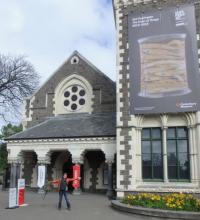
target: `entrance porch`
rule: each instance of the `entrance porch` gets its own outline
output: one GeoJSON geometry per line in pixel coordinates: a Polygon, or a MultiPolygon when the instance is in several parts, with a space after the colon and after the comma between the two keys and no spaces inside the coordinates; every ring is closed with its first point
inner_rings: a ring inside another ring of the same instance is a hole
{"type": "MultiPolygon", "coordinates": [[[[67,173],[70,179],[73,177],[73,165],[77,164],[81,166],[81,190],[89,192],[107,192],[108,196],[112,196],[113,188],[115,188],[115,164],[116,144],[115,138],[107,138],[68,139],[34,140],[12,141],[8,141],[8,160],[11,165],[11,187],[15,186],[17,178],[25,178],[26,186],[32,188],[37,188],[37,169],[38,165],[46,165],[46,181],[50,181],[61,177],[63,173],[67,173]]],[[[68,190],[73,191],[73,187],[71,183],[68,190]]]]}

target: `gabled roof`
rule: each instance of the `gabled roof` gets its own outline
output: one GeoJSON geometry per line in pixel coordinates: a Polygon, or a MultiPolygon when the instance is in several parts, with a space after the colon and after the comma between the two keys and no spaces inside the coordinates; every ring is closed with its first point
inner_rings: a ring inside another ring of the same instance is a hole
{"type": "Polygon", "coordinates": [[[85,113],[81,113],[79,114],[71,114],[54,117],[49,119],[44,122],[30,128],[22,132],[16,134],[10,137],[6,138],[6,140],[17,140],[38,139],[42,139],[65,138],[75,138],[98,137],[116,137],[116,113],[95,113],[91,114],[85,113]]]}
{"type": "Polygon", "coordinates": [[[83,60],[92,68],[97,71],[100,75],[108,80],[114,84],[116,83],[105,74],[100,70],[93,64],[87,59],[83,56],[77,51],[74,51],[72,55],[71,55],[69,59],[71,59],[74,55],[75,57],[75,55],[79,57],[83,60]]]}
{"type": "Polygon", "coordinates": [[[51,78],[65,65],[70,61],[72,57],[77,56],[81,59],[86,63],[100,75],[115,86],[116,84],[115,82],[106,75],[93,64],[77,51],[75,50],[63,64],[59,66],[59,68],[52,73],[54,74],[51,74],[49,78],[38,88],[32,96],[26,98],[30,99],[37,94],[38,91],[43,88],[44,84],[45,86],[51,78]]]}

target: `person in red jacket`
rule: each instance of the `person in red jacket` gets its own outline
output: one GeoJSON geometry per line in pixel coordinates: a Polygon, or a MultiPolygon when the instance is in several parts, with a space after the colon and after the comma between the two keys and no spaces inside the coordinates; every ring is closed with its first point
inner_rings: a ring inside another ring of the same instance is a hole
{"type": "Polygon", "coordinates": [[[71,178],[67,178],[67,173],[64,173],[62,177],[59,179],[54,180],[53,179],[52,184],[58,184],[59,196],[59,198],[58,209],[61,210],[62,202],[63,195],[64,196],[66,203],[68,211],[69,210],[71,209],[71,205],[68,198],[68,192],[67,194],[68,188],[68,184],[70,181],[74,181],[76,179],[71,178]]]}

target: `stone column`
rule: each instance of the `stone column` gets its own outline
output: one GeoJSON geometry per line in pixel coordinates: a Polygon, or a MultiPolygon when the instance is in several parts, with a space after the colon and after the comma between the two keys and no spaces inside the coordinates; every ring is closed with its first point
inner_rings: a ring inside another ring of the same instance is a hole
{"type": "Polygon", "coordinates": [[[25,155],[22,151],[18,156],[17,172],[17,175],[20,180],[23,176],[23,172],[24,160],[25,155]]]}
{"type": "Polygon", "coordinates": [[[199,146],[200,140],[200,112],[199,110],[196,114],[196,143],[197,143],[195,148],[197,153],[197,157],[196,155],[197,161],[197,172],[196,170],[197,179],[199,187],[200,187],[200,168],[199,170],[200,164],[200,150],[199,146]]]}
{"type": "Polygon", "coordinates": [[[23,153],[19,147],[12,146],[12,147],[10,150],[8,146],[8,164],[10,164],[10,177],[9,188],[17,188],[18,183],[18,179],[21,178],[21,166],[23,159],[23,153]]]}
{"type": "Polygon", "coordinates": [[[9,157],[8,162],[9,163],[11,168],[10,171],[10,184],[9,188],[15,188],[17,187],[18,179],[21,178],[21,163],[19,158],[14,158],[10,159],[9,157]]]}
{"type": "Polygon", "coordinates": [[[13,162],[11,163],[10,176],[10,188],[16,188],[17,186],[17,163],[13,162]]]}
{"type": "Polygon", "coordinates": [[[107,192],[107,196],[110,200],[114,197],[113,182],[113,166],[112,168],[113,164],[113,159],[108,159],[110,160],[106,160],[107,166],[108,164],[108,185],[107,192]]]}
{"type": "Polygon", "coordinates": [[[169,182],[168,177],[168,164],[167,149],[167,127],[163,127],[162,129],[163,135],[162,139],[163,143],[163,166],[164,178],[164,182],[167,183],[169,182]]]}
{"type": "Polygon", "coordinates": [[[134,173],[135,182],[135,186],[132,186],[135,188],[139,181],[139,183],[142,183],[143,182],[142,173],[142,136],[141,138],[142,133],[142,129],[141,127],[137,127],[136,130],[136,137],[135,142],[136,140],[135,156],[136,161],[135,162],[135,166],[137,167],[137,171],[136,169],[134,173]]]}
{"type": "Polygon", "coordinates": [[[190,168],[190,176],[191,182],[194,182],[196,178],[195,177],[195,160],[196,152],[194,150],[194,145],[193,134],[193,130],[194,126],[188,126],[189,140],[189,152],[190,168]]]}

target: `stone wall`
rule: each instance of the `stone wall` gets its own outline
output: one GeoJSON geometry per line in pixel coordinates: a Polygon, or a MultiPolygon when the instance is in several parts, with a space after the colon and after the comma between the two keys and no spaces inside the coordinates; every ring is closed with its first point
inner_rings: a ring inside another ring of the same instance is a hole
{"type": "MultiPolygon", "coordinates": [[[[128,16],[129,12],[136,12],[140,11],[143,12],[150,9],[155,8],[162,11],[165,7],[172,6],[177,6],[181,4],[188,3],[195,3],[196,17],[197,25],[197,41],[199,49],[200,47],[200,42],[199,38],[200,30],[200,0],[171,0],[145,1],[123,0],[114,0],[114,7],[116,24],[117,34],[117,187],[119,192],[118,195],[124,195],[119,193],[131,189],[135,183],[135,173],[138,167],[134,167],[134,162],[135,148],[142,141],[136,138],[139,129],[141,129],[137,124],[140,120],[140,116],[130,115],[130,104],[129,100],[130,96],[130,89],[129,56],[128,29],[128,16]]],[[[141,166],[141,164],[136,164],[136,166],[141,166]]],[[[199,59],[200,57],[200,49],[199,51],[199,59]]]]}
{"type": "Polygon", "coordinates": [[[115,83],[90,63],[83,57],[77,52],[74,52],[74,54],[53,74],[50,78],[32,97],[25,100],[24,126],[26,128],[27,128],[37,124],[43,121],[48,117],[54,117],[54,106],[55,102],[54,98],[55,94],[55,89],[63,80],[72,75],[76,75],[84,77],[88,81],[92,87],[93,91],[93,95],[92,106],[93,112],[116,112],[115,108],[116,90],[115,83]],[[72,63],[73,57],[78,57],[79,63],[72,63]]]}

